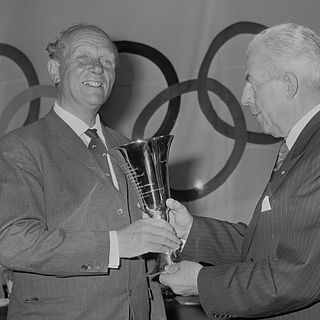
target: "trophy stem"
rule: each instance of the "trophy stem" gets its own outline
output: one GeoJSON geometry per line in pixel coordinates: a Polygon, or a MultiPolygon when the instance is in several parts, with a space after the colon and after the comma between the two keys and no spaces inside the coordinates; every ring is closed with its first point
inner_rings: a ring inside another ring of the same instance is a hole
{"type": "Polygon", "coordinates": [[[165,266],[172,264],[173,264],[173,261],[171,259],[171,253],[158,253],[157,256],[155,264],[153,267],[153,269],[147,273],[147,276],[151,278],[155,277],[159,275],[163,272],[165,271],[165,266]]]}

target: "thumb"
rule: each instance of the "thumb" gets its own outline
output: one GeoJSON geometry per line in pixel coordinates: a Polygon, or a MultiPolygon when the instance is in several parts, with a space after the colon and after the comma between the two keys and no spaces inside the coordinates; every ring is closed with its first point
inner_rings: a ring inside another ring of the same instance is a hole
{"type": "Polygon", "coordinates": [[[179,269],[178,265],[174,263],[173,263],[171,264],[170,264],[166,266],[165,267],[165,273],[167,273],[171,274],[177,272],[179,269]]]}
{"type": "Polygon", "coordinates": [[[177,210],[181,205],[179,202],[171,198],[169,198],[166,200],[166,204],[169,209],[177,210]]]}

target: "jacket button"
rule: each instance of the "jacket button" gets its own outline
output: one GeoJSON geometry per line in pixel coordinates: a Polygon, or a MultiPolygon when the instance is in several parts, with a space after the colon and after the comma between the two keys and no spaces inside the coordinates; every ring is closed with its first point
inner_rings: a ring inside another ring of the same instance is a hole
{"type": "Polygon", "coordinates": [[[117,208],[117,213],[118,215],[122,215],[123,213],[123,209],[119,208],[118,210],[117,208]]]}
{"type": "Polygon", "coordinates": [[[249,260],[251,261],[249,262],[254,262],[254,260],[251,256],[249,260]]]}

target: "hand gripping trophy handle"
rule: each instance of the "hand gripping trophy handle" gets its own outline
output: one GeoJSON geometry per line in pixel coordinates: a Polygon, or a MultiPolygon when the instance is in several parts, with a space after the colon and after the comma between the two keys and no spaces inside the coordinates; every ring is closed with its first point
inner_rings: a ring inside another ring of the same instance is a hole
{"type": "MultiPolygon", "coordinates": [[[[136,196],[141,209],[152,218],[160,218],[169,221],[168,210],[166,206],[166,199],[170,197],[169,176],[168,163],[169,151],[173,137],[173,135],[166,135],[143,140],[139,140],[114,148],[120,152],[125,164],[120,166],[133,187],[136,196]]],[[[148,273],[148,276],[155,276],[164,271],[165,266],[171,263],[176,254],[174,251],[166,254],[158,253],[156,263],[152,271],[148,273]]]]}

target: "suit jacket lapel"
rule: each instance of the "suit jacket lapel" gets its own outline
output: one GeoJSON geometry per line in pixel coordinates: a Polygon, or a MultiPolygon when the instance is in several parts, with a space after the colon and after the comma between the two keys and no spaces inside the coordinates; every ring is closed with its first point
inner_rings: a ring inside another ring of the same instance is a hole
{"type": "Polygon", "coordinates": [[[244,260],[247,254],[253,239],[254,233],[261,214],[261,207],[263,199],[267,194],[270,198],[276,191],[285,179],[288,174],[303,155],[306,152],[310,149],[312,149],[313,143],[308,143],[311,139],[320,128],[319,124],[320,122],[320,112],[318,112],[310,121],[301,133],[288,154],[283,163],[280,170],[276,172],[272,178],[269,182],[262,195],[256,207],[252,218],[248,227],[247,233],[243,241],[242,251],[241,254],[242,260],[244,260]]]}
{"type": "Polygon", "coordinates": [[[91,170],[101,178],[105,181],[110,180],[106,176],[102,169],[97,164],[95,159],[88,149],[87,149],[82,141],[68,125],[52,110],[51,110],[46,119],[51,132],[57,142],[57,145],[65,152],[67,156],[72,157],[74,161],[78,161],[82,162],[85,166],[91,170]]]}
{"type": "Polygon", "coordinates": [[[309,142],[315,134],[320,128],[319,126],[320,120],[320,112],[318,112],[310,121],[298,137],[292,148],[288,154],[282,165],[280,170],[275,174],[273,178],[270,182],[270,190],[272,195],[276,191],[297,162],[303,155],[306,152],[311,148],[313,144],[309,144],[309,142]]]}

